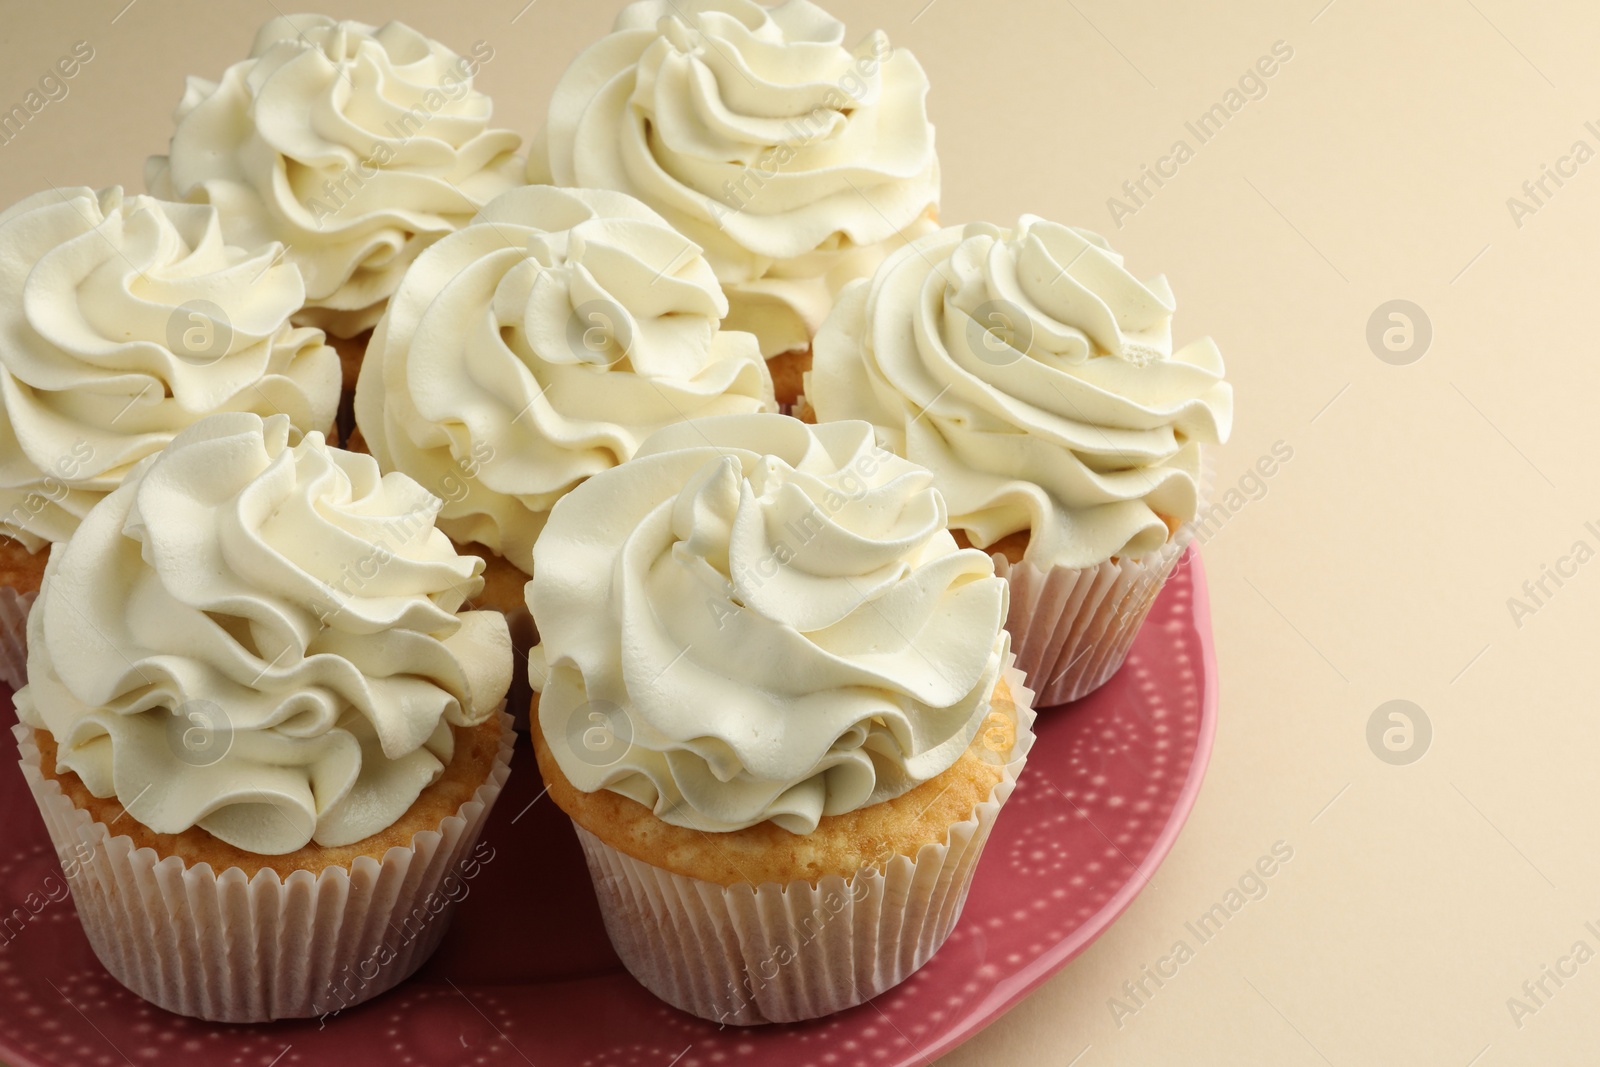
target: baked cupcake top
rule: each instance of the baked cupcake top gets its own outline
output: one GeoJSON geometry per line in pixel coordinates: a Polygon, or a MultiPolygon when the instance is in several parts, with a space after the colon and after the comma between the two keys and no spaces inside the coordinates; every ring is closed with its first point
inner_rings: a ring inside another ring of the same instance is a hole
{"type": "Polygon", "coordinates": [[[217,411],[283,412],[299,430],[326,430],[333,422],[339,395],[339,361],[319,330],[289,325],[305,294],[301,276],[276,244],[247,251],[226,244],[217,213],[208,206],[170,203],[143,196],[125,197],[120,186],[98,191],[80,187],[36,194],[0,213],[0,531],[32,549],[67,538],[90,508],[118,485],[138,461],[164,447],[180,430],[217,411]]]}
{"type": "Polygon", "coordinates": [[[503,702],[511,674],[511,641],[500,613],[459,610],[481,586],[482,560],[457,554],[432,522],[439,502],[403,474],[380,475],[372,458],[329,448],[316,431],[294,444],[288,418],[222,413],[189,428],[89,513],[72,539],[52,553],[42,591],[28,619],[29,684],[15,695],[21,720],[54,736],[59,760],[98,797],[116,796],[133,818],[158,833],[179,833],[195,825],[233,846],[259,854],[283,854],[313,842],[330,847],[357,842],[395,823],[452,758],[452,726],[481,724],[503,702]]]}
{"type": "Polygon", "coordinates": [[[1225,441],[1232,422],[1232,396],[1220,353],[1209,337],[1173,351],[1170,326],[1175,303],[1164,277],[1140,284],[1099,235],[1026,215],[1010,230],[982,223],[944,229],[889,257],[873,278],[848,288],[818,338],[804,394],[820,420],[866,419],[893,450],[931,469],[949,504],[951,525],[980,548],[1023,530],[1029,535],[1024,559],[1040,567],[1092,567],[1113,557],[1139,558],[1165,544],[1172,531],[1195,516],[1200,477],[1200,444],[1225,441]]]}
{"type": "Polygon", "coordinates": [[[402,470],[445,499],[439,525],[459,542],[478,541],[531,573],[533,544],[553,503],[583,479],[630,459],[646,436],[663,425],[699,416],[775,410],[770,377],[752,335],[718,329],[727,303],[700,251],[642,203],[622,193],[534,186],[511,191],[487,206],[471,225],[427,250],[408,273],[370,343],[356,391],[356,416],[369,448],[385,469],[402,470]]]}
{"type": "Polygon", "coordinates": [[[221,212],[228,241],[249,247],[279,240],[306,277],[306,308],[298,320],[351,338],[374,325],[405,269],[424,247],[467,222],[485,202],[522,181],[523,162],[512,154],[521,140],[513,131],[490,128],[492,101],[472,86],[473,76],[495,53],[482,41],[465,58],[397,21],[378,27],[312,14],[271,19],[258,33],[248,58],[227,68],[218,82],[189,77],[167,156],[152,156],[146,166],[146,186],[158,196],[213,204],[221,212]]]}
{"type": "Polygon", "coordinates": [[[704,419],[663,429],[644,443],[633,461],[589,479],[557,504],[537,545],[528,602],[543,641],[529,657],[541,731],[563,773],[582,791],[610,790],[639,801],[668,823],[710,831],[734,831],[769,820],[798,835],[813,832],[819,819],[893,798],[953,766],[977,734],[1009,652],[1007,587],[984,552],[959,549],[946,529],[945,505],[928,471],[880,449],[864,422],[812,427],[780,414],[704,419]]]}
{"type": "Polygon", "coordinates": [[[844,282],[869,274],[890,248],[932,229],[939,193],[939,169],[926,108],[927,78],[911,53],[893,49],[881,31],[848,49],[843,24],[807,0],[791,0],[771,8],[746,0],[643,0],[622,10],[612,33],[579,55],[559,82],[551,101],[547,128],[529,151],[530,181],[623,190],[639,197],[702,247],[731,299],[729,327],[756,332],[768,357],[807,346],[844,282]]]}

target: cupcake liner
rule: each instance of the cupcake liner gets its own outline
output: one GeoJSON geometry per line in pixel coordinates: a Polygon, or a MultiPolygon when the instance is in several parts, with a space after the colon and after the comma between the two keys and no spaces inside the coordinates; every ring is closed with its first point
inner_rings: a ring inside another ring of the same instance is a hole
{"type": "MultiPolygon", "coordinates": [[[[1010,605],[1007,627],[1012,636],[1018,667],[1025,672],[1042,708],[1063,704],[1082,698],[1109,681],[1121,667],[1161,589],[1196,536],[1197,521],[1184,523],[1158,551],[1139,559],[1113,559],[1090,568],[1055,567],[1044,570],[1028,562],[1012,563],[1001,553],[992,553],[996,572],[1010,583],[1010,605]]],[[[1203,454],[1196,516],[1204,513],[1213,476],[1209,454],[1203,454]]]]}
{"type": "Polygon", "coordinates": [[[513,736],[509,717],[501,711],[501,746],[487,779],[471,798],[435,829],[416,833],[409,848],[391,847],[381,861],[361,856],[349,867],[294,871],[285,878],[267,869],[248,879],[237,866],[217,874],[205,862],[186,868],[182,860],[134,844],[75,805],[55,780],[45,777],[31,727],[14,726],[23,770],[64,867],[76,907],[94,952],[113,977],[137,995],[169,1011],[206,1020],[235,1023],[332,1015],[382,994],[414,973],[439,945],[454,907],[485,860],[475,855],[475,845],[509,773],[513,736]]]}
{"type": "Polygon", "coordinates": [[[816,1018],[860,1004],[905,980],[938,951],[958,921],[978,860],[1002,805],[1011,794],[1032,745],[1032,696],[1020,671],[1009,665],[1005,672],[1015,704],[1016,739],[999,783],[966,819],[951,826],[945,843],[924,844],[914,857],[895,855],[883,869],[870,865],[850,876],[828,875],[814,885],[805,880],[729,887],[667,871],[629,856],[574,823],[591,872],[608,934],[625,967],[650,991],[673,1006],[718,1024],[751,1025],[816,1018]]]}
{"type": "Polygon", "coordinates": [[[1182,530],[1159,551],[1146,559],[1110,561],[1085,569],[1058,567],[1046,571],[1026,562],[1013,564],[997,552],[994,556],[996,573],[1007,579],[1011,588],[1008,626],[1017,650],[1018,664],[1036,688],[1041,706],[1053,706],[1081,699],[1108,681],[1120,669],[1162,585],[1175,567],[1189,540],[1182,530]]]}
{"type": "Polygon", "coordinates": [[[29,611],[37,595],[37,591],[21,593],[11,586],[0,587],[0,680],[14,691],[25,684],[27,660],[26,626],[29,611]]]}

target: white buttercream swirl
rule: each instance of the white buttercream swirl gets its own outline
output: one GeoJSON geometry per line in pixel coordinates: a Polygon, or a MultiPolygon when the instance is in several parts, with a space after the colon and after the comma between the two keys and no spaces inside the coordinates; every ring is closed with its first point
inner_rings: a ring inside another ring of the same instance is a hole
{"type": "Polygon", "coordinates": [[[402,470],[446,500],[439,524],[460,542],[478,541],[531,572],[533,544],[553,503],[583,479],[630,459],[646,436],[661,426],[693,417],[774,410],[771,379],[752,335],[718,329],[727,303],[700,251],[639,201],[618,192],[532,186],[511,191],[487,206],[472,225],[431,247],[409,271],[370,343],[356,394],[356,415],[369,449],[385,468],[402,470]]]}
{"type": "Polygon", "coordinates": [[[880,449],[864,422],[812,427],[782,415],[750,415],[707,419],[666,428],[647,441],[633,461],[591,479],[557,504],[537,545],[528,601],[543,640],[530,659],[542,731],[564,773],[582,791],[610,789],[647,805],[667,823],[726,832],[770,820],[797,835],[812,832],[820,819],[891,799],[952,767],[978,732],[1009,649],[1006,587],[983,552],[959,549],[946,529],[945,506],[927,471],[880,449]],[[626,741],[625,751],[600,759],[587,739],[598,728],[626,741]]]}
{"type": "Polygon", "coordinates": [[[1232,393],[1217,346],[1208,337],[1173,352],[1171,340],[1172,293],[1163,277],[1141,285],[1099,235],[1024,215],[1013,230],[982,224],[947,228],[890,257],[873,277],[848,289],[816,341],[814,366],[804,391],[820,420],[864,419],[876,425],[890,448],[931,469],[950,506],[950,522],[980,548],[1018,531],[1029,531],[1026,559],[1041,566],[1091,567],[1113,557],[1138,558],[1165,545],[1172,530],[1194,517],[1200,478],[1200,445],[1226,441],[1232,421],[1232,393]]]}
{"type": "Polygon", "coordinates": [[[0,214],[0,531],[35,550],[68,536],[91,507],[117,486],[138,461],[166,446],[178,432],[210,413],[221,411],[283,412],[301,431],[326,430],[333,421],[339,394],[339,362],[320,330],[293,327],[288,320],[304,299],[302,279],[275,244],[248,251],[226,245],[216,212],[208,207],[78,187],[35,194],[0,214]]]}
{"type": "Polygon", "coordinates": [[[504,699],[511,673],[511,645],[503,615],[458,609],[481,589],[482,560],[457,554],[432,521],[439,502],[404,475],[382,476],[370,457],[331,449],[316,432],[293,446],[287,418],[225,413],[188,429],[91,512],[72,539],[54,552],[29,620],[29,683],[15,698],[22,721],[48,730],[59,744],[59,759],[98,797],[116,796],[134,818],[156,832],[177,833],[196,825],[234,846],[262,855],[355,843],[394,824],[452,758],[452,726],[482,723],[504,699]]]}
{"type": "Polygon", "coordinates": [[[521,140],[514,132],[490,127],[492,101],[472,86],[473,76],[494,51],[481,41],[468,59],[397,21],[378,27],[314,14],[274,18],[259,31],[249,58],[227,68],[219,82],[189,78],[168,155],[151,157],[146,168],[146,184],[155,195],[216,205],[230,241],[249,247],[280,240],[306,277],[307,306],[300,319],[344,338],[374,325],[406,268],[427,245],[464,224],[491,198],[522,182],[523,163],[513,155],[521,140]]]}
{"type": "Polygon", "coordinates": [[[890,249],[932,230],[939,193],[939,169],[925,103],[928,79],[911,53],[893,49],[880,31],[847,49],[844,25],[808,0],[790,0],[771,8],[746,0],[643,0],[622,10],[612,33],[582,53],[563,76],[550,102],[548,127],[529,151],[530,181],[623,190],[637,196],[702,247],[731,299],[729,327],[755,331],[767,356],[807,346],[845,282],[868,275],[890,249]]]}

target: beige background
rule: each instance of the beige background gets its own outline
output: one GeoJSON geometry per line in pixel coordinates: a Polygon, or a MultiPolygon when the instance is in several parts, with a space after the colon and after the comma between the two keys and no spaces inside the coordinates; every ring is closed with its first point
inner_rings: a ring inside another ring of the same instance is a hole
{"type": "MultiPolygon", "coordinates": [[[[1518,227],[1505,201],[1582,138],[1598,150],[1600,15],[1593,4],[1488,0],[1181,0],[1135,4],[1107,0],[831,2],[856,37],[879,26],[927,67],[945,172],[944,218],[1007,220],[1027,211],[1105,231],[1140,275],[1167,273],[1179,298],[1178,335],[1217,337],[1237,388],[1239,424],[1217,463],[1222,484],[1234,484],[1280,439],[1294,456],[1206,545],[1222,671],[1221,722],[1209,779],[1190,824],[1153,884],[1104,938],[1007,1017],[945,1061],[951,1064],[1441,1064],[1450,1067],[1589,1063],[1600,1032],[1600,961],[1589,962],[1518,1028],[1506,1001],[1580,939],[1600,950],[1583,922],[1600,919],[1600,858],[1589,830],[1598,804],[1595,629],[1600,563],[1585,566],[1518,628],[1506,601],[1581,538],[1600,549],[1600,482],[1592,458],[1600,369],[1592,328],[1600,215],[1600,161],[1587,164],[1518,227]],[[1269,888],[1119,1029],[1107,1003],[1279,839],[1295,851],[1269,888]],[[1178,138],[1280,39],[1294,57],[1119,230],[1105,201],[1178,138]],[[1433,723],[1432,747],[1418,763],[1391,767],[1368,750],[1366,724],[1375,707],[1395,697],[1417,702],[1433,723]],[[1432,322],[1432,346],[1411,366],[1380,362],[1365,340],[1369,315],[1394,297],[1416,302],[1432,322]]],[[[0,110],[8,109],[78,39],[91,41],[96,57],[0,156],[0,202],[55,184],[140,184],[143,156],[163,150],[184,73],[216,77],[275,11],[273,0],[4,3],[0,110]]],[[[562,0],[436,3],[325,1],[329,12],[377,22],[397,16],[463,50],[481,37],[498,51],[479,79],[503,124],[532,135],[551,85],[576,49],[609,26],[614,4],[562,0]]]]}

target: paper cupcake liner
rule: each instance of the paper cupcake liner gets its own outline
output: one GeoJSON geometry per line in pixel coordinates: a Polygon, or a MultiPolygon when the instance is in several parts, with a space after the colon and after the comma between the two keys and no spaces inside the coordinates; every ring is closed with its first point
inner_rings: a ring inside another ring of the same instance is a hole
{"type": "Polygon", "coordinates": [[[925,844],[914,857],[895,855],[882,870],[872,865],[848,877],[832,874],[817,881],[730,887],[670,872],[629,856],[575,824],[591,872],[608,934],[625,967],[650,991],[673,1006],[718,1024],[751,1025],[818,1018],[862,1003],[900,983],[928,961],[948,937],[960,916],[978,860],[1002,805],[1011,794],[1032,745],[1032,697],[1019,670],[1008,666],[1005,672],[1016,709],[1016,740],[1000,781],[967,819],[950,826],[946,842],[925,844]]]}
{"type": "Polygon", "coordinates": [[[1026,562],[1011,564],[1003,555],[994,554],[996,572],[1010,583],[1010,609],[1007,625],[1017,650],[1018,664],[1036,689],[1041,706],[1053,706],[1081,699],[1108,681],[1120,669],[1159,591],[1191,539],[1181,531],[1158,552],[1141,560],[1109,561],[1088,569],[1057,567],[1046,571],[1026,562]]]}
{"type": "MultiPolygon", "coordinates": [[[[1028,562],[1012,563],[1001,553],[992,553],[997,573],[1011,584],[1008,623],[1019,668],[1025,673],[1041,707],[1055,706],[1083,698],[1110,680],[1122,666],[1156,598],[1195,537],[1198,525],[1194,519],[1180,527],[1160,550],[1137,560],[1110,560],[1090,568],[1040,568],[1028,562]]],[[[1213,476],[1209,453],[1203,453],[1196,516],[1205,513],[1213,476]]]]}
{"type": "Polygon", "coordinates": [[[381,860],[361,856],[349,867],[294,871],[286,879],[267,869],[248,879],[237,866],[217,874],[205,862],[186,868],[182,860],[134,844],[75,805],[55,780],[45,777],[30,727],[14,726],[22,768],[63,864],[80,918],[97,957],[115,979],[140,997],[177,1014],[213,1021],[237,1023],[332,1015],[384,993],[414,973],[437,947],[467,884],[486,861],[474,854],[479,835],[508,776],[513,736],[509,716],[500,712],[501,746],[488,777],[472,797],[435,829],[416,833],[409,848],[392,847],[381,860]]]}
{"type": "Polygon", "coordinates": [[[26,627],[29,611],[37,595],[37,591],[21,593],[11,586],[0,587],[0,680],[14,691],[26,683],[27,650],[26,627]]]}

